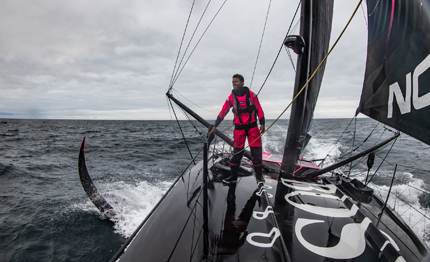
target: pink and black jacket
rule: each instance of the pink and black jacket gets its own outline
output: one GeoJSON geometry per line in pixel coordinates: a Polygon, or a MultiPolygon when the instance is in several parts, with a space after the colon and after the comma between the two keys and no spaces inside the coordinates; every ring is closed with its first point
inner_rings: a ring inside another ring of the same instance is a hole
{"type": "Polygon", "coordinates": [[[247,130],[254,127],[257,127],[257,115],[260,122],[260,125],[264,125],[265,123],[264,113],[261,106],[257,96],[254,92],[250,91],[248,87],[244,86],[241,90],[237,91],[233,89],[231,93],[225,102],[219,114],[215,123],[215,128],[219,125],[231,108],[233,108],[235,129],[238,130],[247,130]]]}

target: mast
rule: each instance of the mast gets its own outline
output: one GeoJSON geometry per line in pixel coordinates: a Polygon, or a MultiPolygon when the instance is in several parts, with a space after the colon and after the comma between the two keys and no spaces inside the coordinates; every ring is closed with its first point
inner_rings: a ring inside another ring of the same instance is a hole
{"type": "MultiPolygon", "coordinates": [[[[291,178],[303,146],[303,137],[307,134],[303,134],[301,129],[305,106],[305,98],[307,94],[307,89],[298,97],[292,105],[290,116],[287,136],[285,144],[280,176],[286,178],[291,178]]],[[[310,12],[312,4],[312,1],[307,0],[302,1],[301,12],[301,16],[300,35],[304,41],[304,48],[298,50],[297,67],[293,98],[294,98],[308,79],[310,46],[309,45],[311,38],[310,32],[311,30],[311,17],[310,12]]]]}
{"type": "MultiPolygon", "coordinates": [[[[297,67],[293,98],[297,95],[306,83],[313,72],[328,52],[332,21],[333,7],[333,1],[303,0],[301,6],[301,14],[300,37],[287,37],[284,44],[288,47],[292,48],[298,55],[297,62],[297,67]]],[[[308,135],[322,79],[324,73],[325,65],[323,65],[301,94],[297,98],[292,105],[287,136],[285,144],[280,176],[286,178],[291,178],[295,170],[296,164],[302,151],[306,146],[311,137],[308,135]]]]}

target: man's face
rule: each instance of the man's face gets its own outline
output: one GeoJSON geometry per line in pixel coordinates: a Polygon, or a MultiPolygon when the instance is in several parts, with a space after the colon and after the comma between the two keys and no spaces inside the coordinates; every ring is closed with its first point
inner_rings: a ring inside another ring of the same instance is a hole
{"type": "Polygon", "coordinates": [[[233,78],[232,81],[233,88],[236,90],[238,90],[242,89],[242,88],[244,84],[245,83],[238,78],[233,78]]]}

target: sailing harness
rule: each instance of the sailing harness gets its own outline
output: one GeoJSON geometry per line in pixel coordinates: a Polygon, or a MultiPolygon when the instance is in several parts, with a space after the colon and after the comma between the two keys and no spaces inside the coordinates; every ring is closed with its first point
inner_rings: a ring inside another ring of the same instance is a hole
{"type": "MultiPolygon", "coordinates": [[[[233,101],[233,107],[232,111],[234,115],[238,118],[241,124],[240,125],[236,124],[235,125],[235,129],[238,130],[246,130],[246,131],[254,127],[257,127],[256,111],[257,111],[256,107],[252,102],[250,92],[248,88],[247,87],[243,87],[246,97],[245,101],[239,102],[237,95],[241,96],[237,91],[233,89],[232,91],[233,101]],[[250,118],[249,116],[248,124],[244,124],[241,118],[241,116],[246,113],[249,114],[250,118]],[[251,123],[253,113],[254,115],[254,122],[251,123]],[[246,107],[244,108],[241,107],[241,104],[244,104],[244,102],[246,107]]],[[[242,91],[241,89],[239,92],[242,91]]]]}

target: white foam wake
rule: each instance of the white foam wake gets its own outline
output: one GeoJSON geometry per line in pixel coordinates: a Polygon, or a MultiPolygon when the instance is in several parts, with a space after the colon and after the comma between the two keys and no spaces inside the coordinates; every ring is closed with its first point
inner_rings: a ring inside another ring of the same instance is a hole
{"type": "MultiPolygon", "coordinates": [[[[430,247],[430,221],[426,218],[430,217],[430,210],[422,207],[421,206],[418,200],[420,195],[423,194],[422,188],[424,188],[424,181],[418,178],[414,178],[413,174],[405,172],[396,174],[397,179],[391,190],[390,196],[388,200],[388,205],[394,209],[402,218],[405,222],[415,233],[419,237],[430,247]]],[[[384,201],[386,200],[389,190],[390,185],[382,185],[370,182],[368,186],[374,189],[374,194],[380,197],[384,201]]],[[[365,181],[366,173],[362,173],[360,174],[353,175],[351,176],[361,181],[365,181]]],[[[386,171],[388,172],[378,172],[377,176],[384,176],[388,178],[392,177],[392,172],[386,171]]]]}
{"type": "MultiPolygon", "coordinates": [[[[127,238],[133,233],[151,211],[171,185],[171,182],[159,182],[155,184],[144,181],[133,184],[122,181],[117,182],[103,183],[99,184],[99,189],[108,203],[113,207],[118,216],[114,220],[115,224],[114,226],[115,232],[127,238]]],[[[78,207],[83,210],[98,212],[104,220],[104,217],[91,202],[89,199],[85,204],[78,207]]]]}

